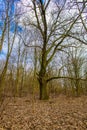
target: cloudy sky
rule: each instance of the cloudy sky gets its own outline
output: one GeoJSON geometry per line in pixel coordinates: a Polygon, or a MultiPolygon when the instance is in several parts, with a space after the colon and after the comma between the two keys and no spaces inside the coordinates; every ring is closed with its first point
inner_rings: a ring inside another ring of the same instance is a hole
{"type": "MultiPolygon", "coordinates": [[[[31,0],[14,0],[15,2],[15,3],[12,7],[11,9],[13,14],[14,14],[14,6],[16,5],[19,10],[21,11],[25,11],[26,12],[27,11],[26,15],[29,14],[32,20],[33,16],[32,14],[31,16],[31,12],[29,7],[31,4],[31,0]],[[28,5],[28,7],[24,6],[27,5],[28,5]]],[[[1,11],[0,16],[0,36],[2,32],[1,33],[1,28],[3,25],[2,17],[2,13],[3,13],[5,8],[4,3],[5,0],[0,0],[0,13],[1,11]]],[[[47,11],[52,11],[52,9],[56,9],[54,7],[54,2],[56,1],[61,7],[63,5],[66,0],[51,0],[51,5],[50,3],[49,10],[47,11]]],[[[2,52],[0,52],[0,57],[6,54],[6,50],[4,50],[6,49],[2,50],[2,52]]],[[[50,18],[50,15],[47,15],[47,19],[49,22],[50,18]]],[[[11,33],[12,32],[14,28],[14,24],[11,25],[13,25],[11,29],[11,33]]],[[[19,25],[19,31],[21,31],[21,27],[19,25]]],[[[67,2],[71,1],[74,2],[72,0],[67,0],[67,2]]],[[[24,17],[22,14],[21,21],[24,17]]],[[[43,0],[43,3],[46,1],[48,0],[43,0]]],[[[39,3],[39,0],[37,0],[37,3],[39,3]]],[[[71,13],[75,12],[71,10],[71,13]]],[[[78,0],[80,2],[83,0],[78,0]]],[[[66,18],[66,15],[65,16],[66,18]]]]}

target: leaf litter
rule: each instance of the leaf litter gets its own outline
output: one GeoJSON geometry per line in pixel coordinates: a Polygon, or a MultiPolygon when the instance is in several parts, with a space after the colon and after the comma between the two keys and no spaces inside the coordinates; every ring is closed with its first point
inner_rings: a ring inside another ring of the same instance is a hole
{"type": "Polygon", "coordinates": [[[34,100],[29,97],[30,96],[26,97],[17,98],[19,97],[13,98],[11,98],[9,102],[6,106],[6,107],[1,114],[0,119],[0,130],[87,130],[87,96],[83,96],[76,98],[67,97],[62,95],[56,98],[48,100],[49,101],[39,101],[38,99],[34,100]]]}

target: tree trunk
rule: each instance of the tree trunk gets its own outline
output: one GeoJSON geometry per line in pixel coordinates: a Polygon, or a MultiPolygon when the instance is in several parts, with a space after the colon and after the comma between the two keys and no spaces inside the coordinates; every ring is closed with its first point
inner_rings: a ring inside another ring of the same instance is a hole
{"type": "Polygon", "coordinates": [[[76,95],[78,98],[79,94],[79,87],[77,82],[76,87],[76,95]]]}
{"type": "Polygon", "coordinates": [[[47,82],[45,80],[41,79],[39,82],[39,86],[40,92],[39,99],[42,100],[48,100],[49,98],[47,87],[47,82]]]}
{"type": "Polygon", "coordinates": [[[79,95],[79,81],[77,79],[76,82],[75,86],[76,88],[75,87],[76,93],[77,98],[79,95]]]}
{"type": "Polygon", "coordinates": [[[4,68],[0,76],[0,96],[4,88],[3,87],[3,86],[5,79],[6,74],[8,65],[8,57],[7,60],[5,64],[4,68]]]}

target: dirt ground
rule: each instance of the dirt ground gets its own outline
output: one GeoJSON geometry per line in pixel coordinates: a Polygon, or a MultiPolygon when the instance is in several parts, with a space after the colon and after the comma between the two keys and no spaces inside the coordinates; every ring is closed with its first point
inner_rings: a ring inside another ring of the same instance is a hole
{"type": "Polygon", "coordinates": [[[9,98],[3,103],[4,107],[4,110],[1,106],[0,121],[0,130],[87,130],[87,96],[84,96],[76,98],[67,97],[63,96],[59,96],[59,97],[52,99],[48,100],[50,101],[45,101],[33,100],[29,97],[15,98],[9,98]]]}

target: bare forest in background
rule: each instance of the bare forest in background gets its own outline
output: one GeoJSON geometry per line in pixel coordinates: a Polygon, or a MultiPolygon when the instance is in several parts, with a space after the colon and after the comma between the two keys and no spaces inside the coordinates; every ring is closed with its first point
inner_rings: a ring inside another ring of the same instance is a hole
{"type": "Polygon", "coordinates": [[[0,0],[0,130],[87,130],[87,1],[85,0],[27,0],[0,0]]]}
{"type": "Polygon", "coordinates": [[[40,0],[38,1],[32,0],[28,3],[24,4],[21,0],[20,4],[13,1],[6,0],[1,2],[1,6],[4,5],[4,8],[1,8],[2,11],[0,15],[1,22],[0,29],[0,87],[0,100],[4,96],[25,96],[31,93],[34,97],[38,97],[40,99],[47,99],[52,95],[56,96],[60,94],[64,94],[70,96],[74,96],[87,95],[87,40],[86,36],[87,30],[87,22],[86,18],[87,2],[84,0],[81,2],[76,1],[70,2],[69,0],[63,1],[62,5],[59,1],[53,2],[50,0],[44,2],[44,3],[40,0]],[[4,56],[2,56],[2,53],[5,49],[4,56]]]}

